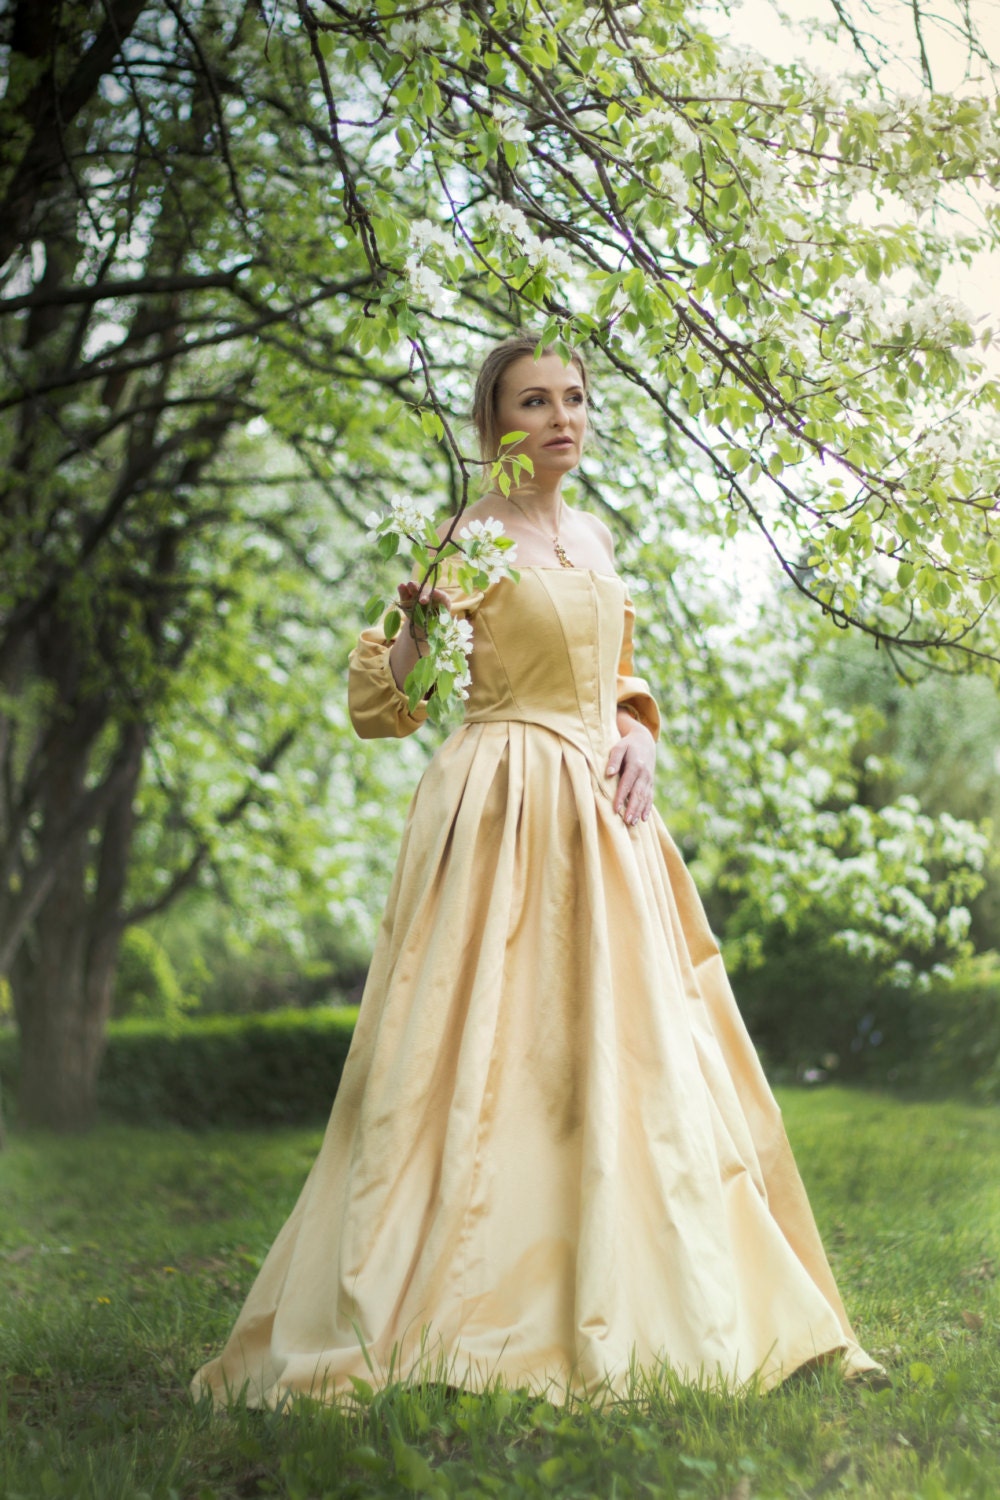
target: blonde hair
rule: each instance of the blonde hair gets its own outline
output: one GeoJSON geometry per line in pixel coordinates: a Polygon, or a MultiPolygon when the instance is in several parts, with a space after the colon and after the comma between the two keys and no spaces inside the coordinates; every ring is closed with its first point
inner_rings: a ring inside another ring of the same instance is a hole
{"type": "MultiPolygon", "coordinates": [[[[501,435],[497,420],[499,391],[502,380],[510,365],[526,354],[534,357],[539,341],[536,335],[522,333],[511,337],[494,346],[484,358],[478,374],[473,399],[472,418],[476,431],[483,460],[489,464],[497,457],[501,435]]],[[[570,360],[579,370],[585,396],[589,394],[588,370],[581,354],[574,349],[570,360]]],[[[542,356],[554,352],[550,346],[541,350],[542,356]]]]}

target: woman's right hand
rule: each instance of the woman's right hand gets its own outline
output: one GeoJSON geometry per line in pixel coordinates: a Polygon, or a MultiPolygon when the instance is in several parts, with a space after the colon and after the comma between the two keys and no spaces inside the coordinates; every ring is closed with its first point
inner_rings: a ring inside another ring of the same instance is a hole
{"type": "Polygon", "coordinates": [[[402,689],[406,679],[416,662],[421,648],[426,642],[426,632],[423,627],[415,624],[412,617],[413,610],[418,603],[426,607],[443,606],[447,607],[449,600],[447,592],[440,588],[431,588],[425,583],[422,588],[418,580],[408,580],[398,585],[398,608],[407,622],[399,631],[389,653],[389,665],[397,686],[402,689]]]}
{"type": "Polygon", "coordinates": [[[430,588],[425,584],[422,588],[419,581],[410,579],[398,584],[398,608],[410,621],[410,632],[416,634],[418,639],[426,639],[426,632],[413,625],[412,612],[417,603],[427,606],[441,605],[448,606],[448,593],[440,588],[430,588]]]}

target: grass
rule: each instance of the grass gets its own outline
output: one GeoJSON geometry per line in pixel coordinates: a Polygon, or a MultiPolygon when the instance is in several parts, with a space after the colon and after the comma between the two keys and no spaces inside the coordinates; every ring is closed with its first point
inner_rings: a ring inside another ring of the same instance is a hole
{"type": "Polygon", "coordinates": [[[996,1256],[1000,1237],[1000,1116],[954,1102],[914,1103],[832,1089],[782,1095],[788,1126],[830,1254],[863,1343],[887,1362],[892,1385],[881,1391],[844,1385],[831,1370],[799,1375],[773,1393],[736,1400],[654,1385],[603,1411],[578,1403],[564,1410],[517,1392],[454,1396],[437,1386],[390,1389],[352,1413],[303,1403],[291,1413],[211,1415],[186,1397],[189,1374],[225,1337],[255,1269],[292,1202],[320,1141],[319,1130],[194,1134],[107,1127],[82,1140],[16,1137],[0,1164],[0,1491],[5,1500],[228,1500],[271,1495],[301,1500],[354,1496],[690,1497],[694,1500],[811,1500],[848,1495],[880,1500],[994,1500],[1000,1493],[1000,1353],[996,1256]]]}

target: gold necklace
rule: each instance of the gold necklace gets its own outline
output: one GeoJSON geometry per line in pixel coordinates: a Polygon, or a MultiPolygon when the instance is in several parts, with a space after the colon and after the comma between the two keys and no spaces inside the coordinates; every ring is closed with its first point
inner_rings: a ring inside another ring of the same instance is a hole
{"type": "MultiPolygon", "coordinates": [[[[564,507],[564,499],[560,496],[559,522],[557,524],[555,535],[549,538],[559,562],[563,568],[575,568],[574,564],[567,555],[559,539],[559,529],[562,519],[564,507]]],[[[522,507],[508,494],[506,500],[517,509],[528,523],[540,534],[548,535],[543,529],[529,517],[522,507]]]]}

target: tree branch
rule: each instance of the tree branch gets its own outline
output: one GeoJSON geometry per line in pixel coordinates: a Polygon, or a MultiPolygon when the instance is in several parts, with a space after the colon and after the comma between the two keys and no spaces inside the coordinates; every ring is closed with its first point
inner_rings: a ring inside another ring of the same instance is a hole
{"type": "Polygon", "coordinates": [[[58,287],[50,291],[35,290],[24,295],[0,300],[0,315],[38,307],[42,308],[94,303],[99,301],[125,297],[191,291],[213,288],[230,288],[240,274],[254,264],[253,258],[242,261],[229,271],[206,274],[169,275],[154,275],[105,281],[89,286],[58,287]]]}

